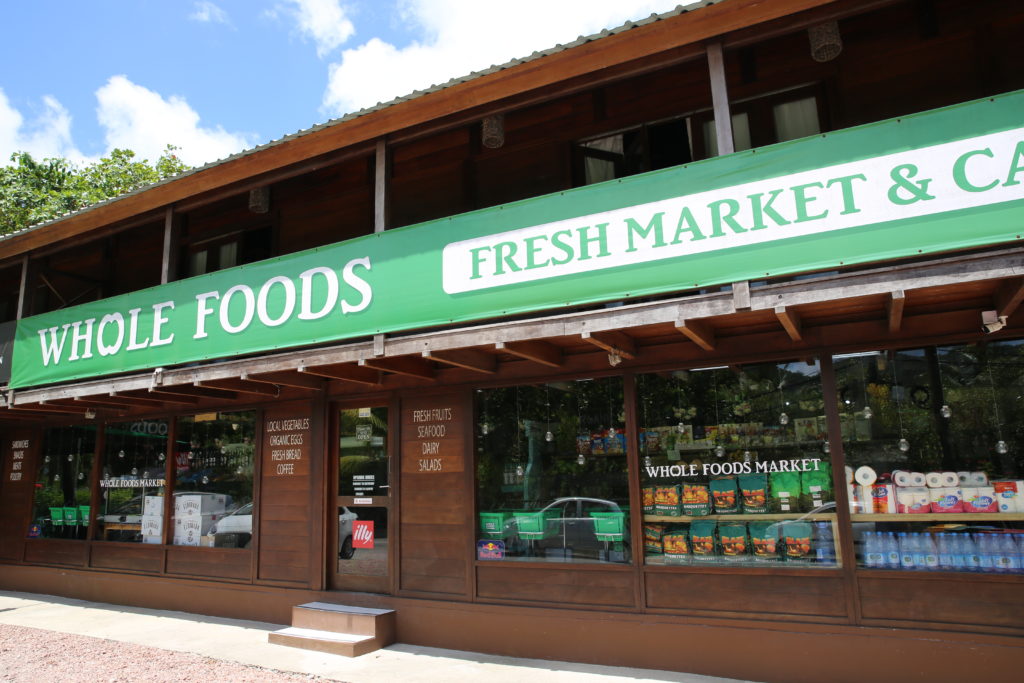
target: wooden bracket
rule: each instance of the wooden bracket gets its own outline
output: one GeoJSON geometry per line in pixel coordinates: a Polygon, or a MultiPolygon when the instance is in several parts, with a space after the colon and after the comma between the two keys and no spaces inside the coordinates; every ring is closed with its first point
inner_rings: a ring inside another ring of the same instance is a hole
{"type": "Polygon", "coordinates": [[[632,359],[636,357],[637,353],[634,339],[621,331],[611,330],[606,331],[585,331],[581,334],[583,339],[600,348],[617,355],[624,359],[632,359]]]}
{"type": "Polygon", "coordinates": [[[751,301],[749,281],[732,282],[733,304],[735,311],[746,311],[751,309],[751,301]]]}
{"type": "Polygon", "coordinates": [[[561,367],[564,362],[563,353],[560,348],[548,342],[533,340],[535,341],[496,342],[495,348],[500,351],[504,351],[522,358],[550,367],[561,367]]]}
{"type": "Polygon", "coordinates": [[[327,378],[347,381],[372,386],[381,384],[382,378],[379,370],[345,363],[306,367],[302,364],[298,368],[298,372],[327,378]]]}
{"type": "Polygon", "coordinates": [[[796,311],[785,306],[776,306],[774,310],[775,315],[792,341],[802,341],[802,328],[801,319],[796,311]]]}
{"type": "Polygon", "coordinates": [[[896,290],[890,293],[889,298],[886,303],[889,333],[894,334],[900,331],[902,324],[903,314],[905,303],[905,294],[903,290],[896,290]]]}
{"type": "Polygon", "coordinates": [[[681,319],[675,325],[677,329],[704,350],[709,351],[714,350],[716,342],[713,328],[708,324],[694,320],[689,320],[681,319]]]}
{"type": "Polygon", "coordinates": [[[442,351],[426,350],[422,352],[423,357],[431,359],[450,365],[482,373],[493,374],[497,372],[497,357],[492,354],[475,349],[463,349],[459,350],[446,350],[442,351]]]}
{"type": "Polygon", "coordinates": [[[404,357],[359,359],[359,365],[370,368],[421,379],[433,380],[435,375],[434,368],[430,362],[424,358],[405,356],[404,357]]]}
{"type": "Polygon", "coordinates": [[[1016,278],[1006,281],[999,287],[995,295],[995,304],[998,316],[1004,316],[1008,317],[1014,313],[1024,299],[1024,278],[1016,278]]]}

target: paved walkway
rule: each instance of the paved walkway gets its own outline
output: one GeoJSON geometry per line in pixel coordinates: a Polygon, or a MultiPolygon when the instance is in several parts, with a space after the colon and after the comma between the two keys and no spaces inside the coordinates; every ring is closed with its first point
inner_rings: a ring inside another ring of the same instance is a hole
{"type": "Polygon", "coordinates": [[[220,660],[356,683],[400,680],[404,682],[487,683],[521,682],[594,683],[665,681],[688,683],[736,683],[728,679],[652,670],[622,668],[496,656],[399,644],[356,658],[311,652],[267,643],[267,633],[281,627],[268,623],[201,616],[184,613],[119,606],[45,595],[0,591],[0,623],[89,636],[196,654],[220,660]]]}

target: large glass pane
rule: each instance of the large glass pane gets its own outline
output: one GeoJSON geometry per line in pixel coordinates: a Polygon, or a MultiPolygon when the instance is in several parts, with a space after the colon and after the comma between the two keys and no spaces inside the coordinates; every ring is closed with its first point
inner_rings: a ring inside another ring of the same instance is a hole
{"type": "Polygon", "coordinates": [[[42,448],[36,483],[33,520],[29,530],[29,537],[85,539],[90,521],[90,487],[92,467],[95,456],[96,426],[84,426],[58,427],[46,429],[43,435],[42,448]]]}
{"type": "Polygon", "coordinates": [[[374,407],[370,408],[348,409],[339,411],[339,438],[338,495],[362,497],[387,496],[389,492],[387,438],[387,407],[374,407]]]}
{"type": "MultiPolygon", "coordinates": [[[[180,418],[177,424],[177,442],[175,450],[175,475],[172,541],[174,545],[229,547],[249,547],[252,539],[252,518],[254,446],[256,414],[253,410],[202,414],[180,418]]],[[[157,525],[163,519],[153,519],[157,525]]]]}
{"type": "Polygon", "coordinates": [[[342,574],[366,576],[388,576],[388,507],[351,507],[339,506],[337,510],[338,514],[338,550],[337,573],[342,574]]]}
{"type": "Polygon", "coordinates": [[[643,492],[645,561],[649,564],[749,565],[760,564],[830,568],[837,565],[833,484],[818,364],[801,362],[700,369],[639,375],[637,381],[643,492]]]}
{"type": "Polygon", "coordinates": [[[1024,343],[1018,340],[840,356],[835,359],[840,404],[845,406],[843,441],[847,460],[852,519],[859,566],[874,569],[932,571],[1020,572],[1024,541],[1024,400],[1024,343]]]}
{"type": "Polygon", "coordinates": [[[106,426],[102,466],[100,512],[97,518],[97,539],[115,541],[161,543],[161,527],[143,524],[143,516],[151,517],[157,509],[162,513],[165,488],[166,455],[168,427],[167,420],[141,420],[132,422],[112,423],[106,426]]]}
{"type": "Polygon", "coordinates": [[[476,395],[479,528],[479,555],[482,559],[575,562],[629,562],[628,476],[622,378],[607,378],[479,390],[476,395]]]}

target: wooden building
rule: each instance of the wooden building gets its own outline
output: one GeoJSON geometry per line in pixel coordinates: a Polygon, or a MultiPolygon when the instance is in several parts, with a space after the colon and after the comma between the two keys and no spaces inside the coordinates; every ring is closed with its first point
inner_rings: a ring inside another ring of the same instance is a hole
{"type": "Polygon", "coordinates": [[[394,610],[394,637],[403,642],[513,655],[676,670],[773,681],[962,679],[1017,674],[1024,654],[1024,319],[1018,311],[1024,292],[1024,64],[1017,53],[1024,30],[1020,5],[992,0],[725,0],[682,7],[362,111],[0,240],[5,386],[0,402],[0,588],[288,623],[293,606],[314,601],[394,610]]]}

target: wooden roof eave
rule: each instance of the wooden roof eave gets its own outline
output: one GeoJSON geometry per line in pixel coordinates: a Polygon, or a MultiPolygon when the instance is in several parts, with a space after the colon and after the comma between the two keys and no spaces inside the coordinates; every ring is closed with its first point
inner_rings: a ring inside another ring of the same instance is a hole
{"type": "Polygon", "coordinates": [[[533,59],[417,96],[279,141],[120,199],[96,205],[56,222],[0,239],[0,262],[57,242],[134,219],[138,216],[208,193],[244,183],[257,177],[434,121],[490,105],[515,96],[688,45],[697,44],[717,36],[832,3],[838,0],[728,0],[669,18],[607,35],[537,59],[533,59]]]}

